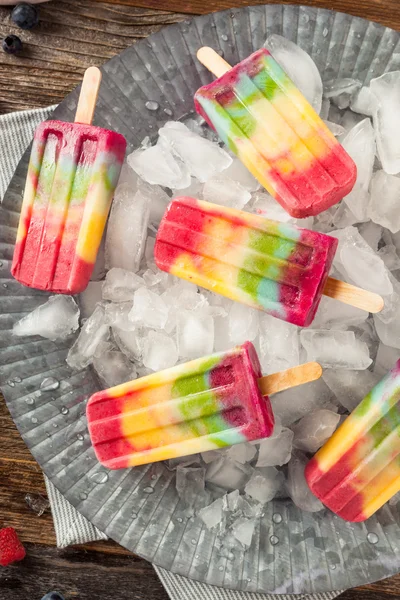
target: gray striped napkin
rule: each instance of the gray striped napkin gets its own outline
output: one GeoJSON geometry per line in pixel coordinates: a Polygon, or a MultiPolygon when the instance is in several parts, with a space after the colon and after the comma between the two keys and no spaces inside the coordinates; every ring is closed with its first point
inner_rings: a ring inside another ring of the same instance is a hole
{"type": "MultiPolygon", "coordinates": [[[[23,153],[31,142],[36,126],[50,115],[56,106],[46,108],[8,114],[0,116],[0,202],[3,197],[13,173],[23,153]]],[[[99,530],[76,510],[62,495],[45,475],[44,477],[52,512],[57,542],[57,546],[61,548],[72,545],[107,539],[106,535],[99,530]]],[[[276,595],[240,592],[219,588],[196,582],[170,572],[164,569],[154,566],[156,572],[171,599],[172,600],[192,600],[196,598],[204,600],[277,600],[276,595]]],[[[311,595],[280,595],[279,600],[299,600],[303,599],[312,600],[329,600],[337,596],[342,592],[331,592],[311,595]]]]}

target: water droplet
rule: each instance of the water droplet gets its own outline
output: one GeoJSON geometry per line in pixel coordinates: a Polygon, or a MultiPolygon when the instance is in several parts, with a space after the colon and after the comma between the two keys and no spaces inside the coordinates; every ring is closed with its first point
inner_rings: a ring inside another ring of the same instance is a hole
{"type": "Polygon", "coordinates": [[[222,40],[226,42],[227,40],[228,42],[228,36],[226,34],[222,34],[221,37],[222,40]]]}
{"type": "Polygon", "coordinates": [[[45,391],[51,391],[56,390],[60,386],[60,382],[56,379],[53,377],[47,377],[41,382],[40,386],[40,390],[45,391]]]}
{"type": "Polygon", "coordinates": [[[151,111],[155,111],[159,109],[159,103],[155,101],[147,101],[145,104],[146,108],[151,111]]]}
{"type": "Polygon", "coordinates": [[[273,522],[278,524],[282,522],[282,515],[279,513],[274,513],[272,516],[272,518],[273,522]]]}
{"type": "Polygon", "coordinates": [[[367,537],[368,542],[375,545],[376,544],[379,542],[379,537],[374,533],[369,533],[368,532],[367,537]]]}
{"type": "Polygon", "coordinates": [[[173,114],[172,110],[168,108],[165,108],[164,111],[164,113],[168,115],[168,116],[172,116],[173,114]]]}
{"type": "Polygon", "coordinates": [[[326,37],[328,34],[328,30],[326,27],[324,28],[322,33],[323,37],[326,37]]]}
{"type": "Polygon", "coordinates": [[[63,407],[61,408],[61,412],[63,415],[67,415],[69,413],[69,409],[67,407],[63,407]]]}
{"type": "Polygon", "coordinates": [[[331,570],[336,570],[336,565],[334,564],[330,564],[329,566],[331,570]]]}
{"type": "Polygon", "coordinates": [[[38,421],[39,420],[35,417],[32,417],[31,420],[32,423],[36,424],[38,421]]]}
{"type": "Polygon", "coordinates": [[[11,387],[15,387],[15,382],[13,380],[9,380],[8,383],[9,386],[11,387]]]}
{"type": "Polygon", "coordinates": [[[271,535],[269,539],[272,546],[273,545],[277,545],[279,542],[279,538],[277,536],[273,535],[271,535]]]}
{"type": "Polygon", "coordinates": [[[58,424],[57,423],[53,423],[53,428],[58,428],[58,424]]]}
{"type": "Polygon", "coordinates": [[[156,480],[157,478],[157,477],[154,473],[151,477],[152,480],[156,480]]]}
{"type": "Polygon", "coordinates": [[[178,517],[177,520],[180,524],[181,523],[183,522],[183,519],[180,517],[178,517]]]}
{"type": "Polygon", "coordinates": [[[143,491],[144,493],[151,494],[154,492],[154,488],[150,486],[148,486],[143,489],[143,491]]]}
{"type": "Polygon", "coordinates": [[[0,262],[0,267],[4,266],[3,265],[3,263],[1,260],[0,262]]]}
{"type": "Polygon", "coordinates": [[[308,14],[304,14],[303,17],[304,22],[307,23],[309,22],[310,18],[308,14]]]}
{"type": "Polygon", "coordinates": [[[2,285],[4,286],[2,287],[7,289],[8,287],[9,286],[5,283],[2,285]]]}
{"type": "Polygon", "coordinates": [[[137,518],[137,513],[132,513],[131,517],[133,520],[137,518]]]}
{"type": "Polygon", "coordinates": [[[22,382],[22,378],[18,376],[14,378],[14,382],[16,383],[20,383],[22,382]]]}
{"type": "Polygon", "coordinates": [[[91,475],[91,479],[94,483],[99,484],[103,484],[107,482],[109,478],[108,474],[104,471],[98,471],[91,475]]]}
{"type": "Polygon", "coordinates": [[[231,551],[228,556],[228,560],[232,561],[234,559],[234,555],[231,551]]]}
{"type": "Polygon", "coordinates": [[[82,500],[86,500],[88,497],[87,493],[83,492],[82,491],[79,495],[79,498],[82,500]]]}
{"type": "Polygon", "coordinates": [[[29,397],[25,399],[26,404],[31,405],[33,405],[35,402],[34,398],[30,397],[29,397]]]}
{"type": "Polygon", "coordinates": [[[196,543],[197,543],[195,539],[192,539],[191,541],[192,545],[196,545],[196,543]]]}
{"type": "Polygon", "coordinates": [[[220,570],[222,573],[223,569],[223,566],[220,566],[219,568],[219,572],[220,570]]]}
{"type": "Polygon", "coordinates": [[[247,582],[250,583],[251,582],[251,578],[247,578],[247,582]]]}

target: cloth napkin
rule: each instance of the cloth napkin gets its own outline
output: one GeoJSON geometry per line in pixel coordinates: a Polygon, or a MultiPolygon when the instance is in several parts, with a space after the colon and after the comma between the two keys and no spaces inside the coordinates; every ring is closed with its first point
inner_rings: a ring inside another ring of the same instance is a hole
{"type": "MultiPolygon", "coordinates": [[[[22,155],[32,140],[34,130],[38,124],[49,117],[56,106],[8,114],[0,116],[0,202],[3,197],[9,182],[22,155]]],[[[196,598],[200,600],[297,600],[305,599],[310,600],[331,600],[342,592],[333,592],[309,595],[281,595],[261,594],[228,590],[193,581],[182,576],[176,575],[164,569],[154,566],[156,572],[171,599],[172,600],[192,600],[196,598]]],[[[101,540],[106,540],[107,536],[98,529],[84,517],[67,501],[46,476],[44,477],[53,517],[57,543],[58,547],[63,548],[70,545],[81,544],[101,540]]]]}

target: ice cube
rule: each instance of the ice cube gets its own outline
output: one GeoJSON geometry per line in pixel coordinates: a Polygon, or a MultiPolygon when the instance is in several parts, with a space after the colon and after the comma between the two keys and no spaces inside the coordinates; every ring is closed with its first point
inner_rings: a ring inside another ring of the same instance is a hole
{"type": "Polygon", "coordinates": [[[272,466],[268,470],[264,469],[262,474],[255,471],[245,487],[245,493],[254,499],[263,504],[267,503],[275,497],[276,493],[280,488],[284,480],[284,475],[272,466]]]}
{"type": "Polygon", "coordinates": [[[131,168],[145,181],[151,184],[157,184],[166,187],[180,189],[186,188],[190,183],[190,176],[186,167],[175,159],[167,145],[158,142],[155,146],[145,149],[141,148],[128,155],[127,160],[131,168]]]}
{"type": "Polygon", "coordinates": [[[304,417],[295,425],[292,428],[294,435],[293,446],[306,452],[315,453],[329,438],[333,434],[339,423],[340,417],[337,413],[325,409],[321,409],[304,417]]]}
{"type": "Polygon", "coordinates": [[[345,279],[347,276],[351,283],[376,293],[383,295],[391,294],[393,290],[393,286],[390,280],[390,275],[383,262],[359,233],[355,227],[347,227],[347,228],[335,231],[330,234],[339,240],[339,245],[334,260],[334,266],[345,279]]]}
{"type": "Polygon", "coordinates": [[[235,182],[245,189],[251,192],[257,191],[260,187],[259,183],[242,162],[239,158],[234,157],[232,163],[228,168],[221,172],[221,176],[225,179],[227,179],[235,182]]]}
{"type": "Polygon", "coordinates": [[[376,136],[378,154],[384,170],[389,174],[396,174],[400,172],[400,113],[398,109],[400,98],[400,71],[395,71],[386,73],[370,82],[370,89],[376,99],[376,107],[374,111],[373,119],[376,136]]]}
{"type": "Polygon", "coordinates": [[[207,529],[213,528],[217,526],[221,523],[222,519],[222,499],[218,497],[218,499],[208,506],[207,506],[199,511],[198,515],[205,524],[207,529]]]}
{"type": "MultiPolygon", "coordinates": [[[[169,145],[173,153],[183,161],[191,175],[204,183],[214,175],[222,171],[230,166],[232,162],[232,158],[222,149],[216,144],[190,131],[183,123],[177,122],[168,122],[159,130],[159,134],[162,140],[169,145]]],[[[178,187],[176,185],[167,187],[178,187]]],[[[188,182],[185,187],[190,184],[188,182]]]]}
{"type": "Polygon", "coordinates": [[[370,218],[375,222],[387,228],[393,233],[400,231],[400,212],[399,208],[400,190],[400,178],[386,173],[382,169],[374,174],[371,185],[371,196],[370,203],[368,207],[368,213],[370,218]]]}
{"type": "Polygon", "coordinates": [[[225,456],[223,456],[219,459],[208,464],[206,475],[206,481],[227,490],[243,489],[253,472],[253,468],[249,464],[243,465],[225,456]]]}
{"type": "Polygon", "coordinates": [[[93,360],[95,352],[99,343],[106,340],[109,335],[109,327],[105,321],[105,311],[103,305],[97,305],[93,313],[85,322],[76,341],[70,349],[67,356],[67,362],[70,367],[75,370],[79,370],[88,366],[93,360]]]}
{"type": "Polygon", "coordinates": [[[302,219],[296,219],[292,217],[285,210],[271,195],[266,192],[260,192],[253,195],[252,212],[269,219],[272,220],[292,223],[299,227],[308,228],[308,229],[312,228],[314,219],[313,217],[309,217],[302,219]]]}
{"type": "Polygon", "coordinates": [[[326,296],[322,296],[317,312],[311,327],[314,329],[343,329],[363,323],[368,318],[369,313],[361,309],[344,303],[326,296]]]}
{"type": "MultiPolygon", "coordinates": [[[[338,111],[340,124],[345,128],[346,132],[349,132],[357,124],[365,118],[361,115],[356,113],[348,109],[341,115],[342,111],[338,111]]],[[[334,119],[335,123],[337,121],[334,119]]],[[[329,116],[331,117],[331,113],[329,116]]]]}
{"type": "Polygon", "coordinates": [[[141,287],[146,286],[143,278],[136,274],[120,268],[112,268],[107,274],[102,289],[103,299],[118,303],[125,302],[129,302],[133,301],[133,293],[141,287]]]}
{"type": "Polygon", "coordinates": [[[387,269],[391,271],[396,271],[400,269],[400,258],[397,252],[396,247],[392,244],[388,244],[380,249],[378,252],[378,256],[382,259],[387,269]]]}
{"type": "Polygon", "coordinates": [[[131,186],[132,189],[136,189],[138,185],[138,176],[128,163],[124,162],[122,166],[119,179],[118,184],[126,183],[131,186]]]}
{"type": "Polygon", "coordinates": [[[256,464],[257,467],[266,467],[281,466],[289,461],[291,456],[293,437],[293,432],[289,429],[283,426],[278,432],[273,434],[271,437],[263,439],[260,443],[258,460],[256,464]]]}
{"type": "Polygon", "coordinates": [[[400,349],[387,346],[380,342],[379,346],[374,367],[374,373],[381,378],[382,377],[387,374],[387,372],[393,368],[396,362],[400,357],[400,349]]]}
{"type": "Polygon", "coordinates": [[[222,449],[218,450],[211,450],[200,454],[203,461],[207,464],[214,461],[219,459],[222,455],[226,453],[226,449],[222,449]]]}
{"type": "Polygon", "coordinates": [[[235,181],[230,180],[217,175],[207,180],[203,189],[203,196],[204,200],[212,203],[221,205],[232,208],[241,209],[248,203],[251,198],[251,193],[241,185],[235,181]]]}
{"type": "Polygon", "coordinates": [[[108,223],[106,239],[106,264],[107,270],[116,267],[136,272],[139,268],[142,255],[145,247],[150,210],[150,200],[151,196],[150,187],[145,188],[144,183],[135,193],[129,185],[124,183],[117,187],[114,198],[108,223]]]}
{"type": "Polygon", "coordinates": [[[332,220],[334,227],[339,229],[347,227],[353,225],[359,221],[357,218],[349,208],[347,204],[343,201],[336,205],[336,210],[334,213],[332,220]]]}
{"type": "Polygon", "coordinates": [[[318,68],[310,56],[300,47],[288,39],[276,34],[272,34],[267,39],[264,45],[272,54],[275,59],[319,115],[321,108],[323,87],[321,77],[318,68]]]}
{"type": "Polygon", "coordinates": [[[149,328],[159,329],[163,329],[167,323],[168,315],[168,308],[162,297],[146,288],[141,288],[133,293],[133,306],[129,316],[132,322],[149,328]]]}
{"type": "Polygon", "coordinates": [[[259,311],[237,302],[232,304],[228,317],[228,324],[229,338],[233,345],[244,343],[246,341],[253,341],[258,334],[259,326],[259,311]]]}
{"type": "Polygon", "coordinates": [[[186,456],[182,456],[170,459],[167,461],[168,465],[168,469],[172,470],[176,470],[179,465],[184,466],[191,466],[195,465],[196,467],[200,467],[201,460],[199,454],[194,454],[186,456]]]}
{"type": "Polygon", "coordinates": [[[79,317],[80,311],[74,299],[70,296],[56,295],[58,296],[50,296],[47,302],[43,304],[14,324],[13,329],[14,336],[30,336],[37,335],[54,341],[60,339],[64,339],[78,329],[79,325],[79,317]]]}
{"type": "Polygon", "coordinates": [[[288,479],[286,484],[287,490],[295,505],[302,510],[309,512],[318,512],[324,508],[323,504],[314,496],[309,488],[304,475],[305,467],[308,461],[305,455],[300,452],[296,452],[292,457],[288,469],[288,479]]]}
{"type": "Polygon", "coordinates": [[[348,108],[353,95],[360,89],[362,85],[360,81],[350,78],[343,78],[328,81],[324,85],[324,97],[329,99],[340,109],[348,108]]]}
{"type": "Polygon", "coordinates": [[[25,495],[25,501],[28,507],[39,517],[43,515],[50,507],[50,503],[48,499],[39,494],[33,494],[29,493],[25,495]]]}
{"type": "Polygon", "coordinates": [[[362,370],[367,368],[372,363],[367,344],[357,339],[353,331],[315,330],[307,330],[303,329],[300,334],[301,343],[307,353],[307,359],[310,361],[316,361],[326,368],[342,368],[356,370],[362,370]]]}
{"type": "Polygon", "coordinates": [[[98,375],[102,382],[107,388],[116,386],[123,383],[136,379],[137,374],[134,366],[123,353],[118,350],[111,344],[107,342],[100,342],[96,349],[93,361],[93,365],[98,375]]]}
{"type": "Polygon", "coordinates": [[[144,329],[140,328],[136,328],[134,331],[121,329],[113,325],[112,330],[115,341],[120,350],[132,361],[139,361],[142,359],[144,342],[144,329]]]}
{"type": "Polygon", "coordinates": [[[327,98],[322,98],[322,101],[320,113],[320,118],[324,120],[327,120],[329,115],[330,107],[331,104],[329,99],[327,98]]]}
{"type": "Polygon", "coordinates": [[[150,214],[149,221],[154,227],[158,227],[163,216],[170,201],[170,198],[166,192],[159,186],[152,185],[151,188],[150,214]]]}
{"type": "Polygon", "coordinates": [[[376,384],[379,380],[379,376],[367,370],[326,369],[323,374],[323,378],[336,397],[339,402],[343,406],[350,412],[354,410],[362,400],[376,384]]]}
{"type": "Polygon", "coordinates": [[[132,308],[132,302],[124,302],[122,303],[109,303],[104,306],[105,312],[105,321],[109,326],[118,328],[124,331],[134,331],[138,326],[128,318],[132,308]]]}
{"type": "Polygon", "coordinates": [[[178,359],[178,352],[174,340],[166,335],[150,330],[144,341],[143,358],[143,364],[150,369],[154,371],[159,371],[174,366],[178,359]]]}
{"type": "Polygon", "coordinates": [[[374,322],[377,333],[381,342],[387,346],[400,349],[400,304],[397,304],[391,316],[391,319],[384,321],[380,318],[379,314],[374,315],[374,322]]]}
{"type": "Polygon", "coordinates": [[[93,312],[97,303],[100,303],[102,299],[102,288],[103,282],[99,281],[90,281],[86,289],[79,295],[78,300],[79,305],[80,309],[80,313],[81,319],[85,319],[89,317],[93,312]]]}
{"type": "Polygon", "coordinates": [[[376,109],[376,99],[370,88],[366,86],[362,86],[352,97],[350,103],[350,108],[355,112],[367,116],[372,117],[376,109]]]}
{"type": "Polygon", "coordinates": [[[325,125],[328,127],[335,137],[338,137],[344,134],[346,130],[345,129],[342,125],[326,120],[324,120],[325,125]]]}
{"type": "Polygon", "coordinates": [[[374,252],[377,252],[379,243],[382,237],[383,230],[382,227],[370,221],[360,224],[359,228],[359,232],[366,242],[367,242],[374,252]]]}
{"type": "Polygon", "coordinates": [[[271,403],[275,418],[279,417],[283,426],[288,426],[307,414],[317,409],[326,407],[330,402],[333,396],[331,390],[321,378],[319,380],[309,383],[302,388],[292,388],[282,392],[275,394],[271,397],[271,403]]]}
{"type": "Polygon", "coordinates": [[[367,221],[368,192],[373,170],[376,148],[374,131],[370,119],[368,118],[360,122],[348,132],[342,143],[344,148],[354,161],[357,167],[357,178],[354,186],[351,192],[343,199],[358,221],[367,221]]]}
{"type": "Polygon", "coordinates": [[[192,359],[207,355],[212,353],[214,344],[214,323],[213,318],[202,313],[202,311],[192,312],[184,310],[178,312],[177,319],[177,340],[179,356],[184,359],[192,359]]]}
{"type": "Polygon", "coordinates": [[[185,504],[190,507],[193,507],[199,495],[201,495],[205,487],[205,469],[201,467],[190,467],[180,464],[176,470],[176,487],[178,495],[185,504]]]}
{"type": "Polygon", "coordinates": [[[253,459],[257,452],[256,448],[252,445],[248,443],[239,443],[241,444],[236,444],[232,446],[227,450],[226,455],[233,460],[242,464],[245,464],[249,462],[253,459]]]}
{"type": "Polygon", "coordinates": [[[284,370],[288,368],[299,364],[299,344],[298,329],[296,326],[268,315],[260,315],[260,331],[259,344],[260,350],[259,357],[263,372],[266,374],[270,374],[274,372],[284,370]]]}
{"type": "Polygon", "coordinates": [[[203,199],[202,192],[203,188],[203,184],[196,179],[192,177],[189,186],[182,189],[172,189],[172,199],[178,197],[187,196],[185,197],[190,197],[198,199],[203,199]]]}
{"type": "Polygon", "coordinates": [[[255,519],[240,518],[233,524],[231,530],[234,537],[237,540],[245,547],[250,547],[252,540],[256,523],[255,519]]]}

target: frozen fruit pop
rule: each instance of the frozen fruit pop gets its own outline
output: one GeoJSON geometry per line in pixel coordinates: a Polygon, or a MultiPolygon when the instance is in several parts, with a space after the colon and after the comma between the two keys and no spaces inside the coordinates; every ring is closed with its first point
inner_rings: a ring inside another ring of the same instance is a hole
{"type": "Polygon", "coordinates": [[[98,460],[105,466],[112,469],[125,468],[216,449],[238,443],[270,436],[273,430],[274,420],[267,394],[320,378],[322,370],[318,363],[309,363],[266,377],[261,377],[260,365],[254,347],[249,341],[229,351],[198,359],[95,394],[89,400],[87,407],[87,417],[91,440],[98,460]]]}
{"type": "Polygon", "coordinates": [[[115,132],[90,125],[101,77],[100,71],[93,66],[85,72],[75,123],[52,121],[41,123],[35,131],[23,200],[12,267],[12,275],[25,286],[60,293],[73,294],[83,291],[88,284],[95,262],[112,199],[126,150],[126,142],[123,136],[115,132]]]}
{"type": "Polygon", "coordinates": [[[232,68],[212,48],[202,48],[198,53],[199,60],[219,78],[214,82],[199,89],[195,95],[195,108],[217,132],[225,144],[234,152],[257,179],[292,216],[300,218],[318,214],[339,201],[351,191],[356,179],[356,165],[301,93],[266,49],[261,49],[232,68]]]}
{"type": "Polygon", "coordinates": [[[308,484],[313,493],[330,509],[345,520],[355,522],[364,521],[372,515],[400,490],[400,359],[394,367],[370,392],[308,464],[305,471],[308,484]]]}
{"type": "Polygon", "coordinates": [[[261,216],[186,197],[174,199],[170,204],[160,224],[154,249],[156,263],[159,268],[210,290],[264,311],[288,322],[301,326],[308,326],[313,319],[323,293],[372,312],[382,309],[382,299],[376,295],[328,277],[338,242],[335,238],[318,232],[299,228],[293,225],[269,220],[261,216]]]}

